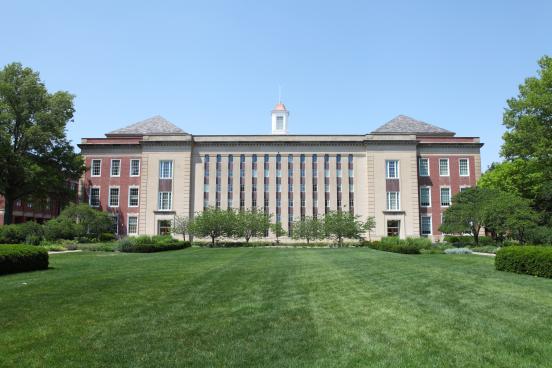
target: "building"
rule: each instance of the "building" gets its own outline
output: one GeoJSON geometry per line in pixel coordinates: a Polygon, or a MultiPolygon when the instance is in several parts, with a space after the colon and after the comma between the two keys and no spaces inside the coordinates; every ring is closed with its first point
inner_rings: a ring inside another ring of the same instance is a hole
{"type": "Polygon", "coordinates": [[[287,229],[292,222],[306,216],[322,216],[329,210],[351,211],[363,218],[374,216],[376,220],[375,238],[389,235],[438,237],[442,213],[449,205],[453,195],[464,188],[474,186],[481,174],[480,153],[481,143],[477,137],[456,137],[454,132],[401,115],[368,134],[354,135],[288,135],[289,111],[279,102],[272,111],[272,135],[191,135],[159,116],[154,117],[108,133],[105,138],[83,138],[80,146],[88,169],[82,181],[83,198],[93,206],[112,213],[119,235],[162,234],[167,232],[175,215],[191,216],[207,207],[244,209],[253,208],[269,213],[287,229]]]}

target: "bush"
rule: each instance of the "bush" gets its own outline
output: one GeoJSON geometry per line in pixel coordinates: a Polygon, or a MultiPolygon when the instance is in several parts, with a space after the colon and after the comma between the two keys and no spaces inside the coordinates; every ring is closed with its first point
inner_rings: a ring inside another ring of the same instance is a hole
{"type": "Polygon", "coordinates": [[[431,241],[426,238],[413,238],[401,239],[397,237],[383,237],[380,242],[363,242],[361,246],[366,246],[373,249],[385,251],[390,252],[406,254],[420,254],[422,249],[429,249],[431,246],[431,241]]]}
{"type": "Polygon", "coordinates": [[[145,235],[132,238],[128,237],[123,239],[118,242],[117,247],[121,252],[129,252],[146,253],[187,248],[191,246],[190,241],[179,241],[169,236],[150,236],[145,235]]]}
{"type": "Polygon", "coordinates": [[[552,244],[552,227],[539,226],[527,230],[526,238],[527,242],[531,244],[552,244]]]}
{"type": "Polygon", "coordinates": [[[9,225],[4,225],[0,227],[0,243],[5,244],[19,244],[25,242],[27,236],[23,233],[21,224],[11,224],[9,225]]]}
{"type": "Polygon", "coordinates": [[[495,246],[477,246],[479,247],[474,246],[469,248],[474,252],[489,253],[495,254],[499,248],[495,246]]]}
{"type": "MultiPolygon", "coordinates": [[[[475,246],[475,244],[473,236],[465,236],[445,235],[444,241],[456,247],[462,247],[475,246]]],[[[494,245],[495,243],[491,237],[485,236],[481,236],[478,238],[479,242],[479,246],[494,245]]]]}
{"type": "Polygon", "coordinates": [[[450,248],[452,249],[448,249],[444,250],[444,253],[447,254],[471,254],[473,253],[471,249],[467,248],[450,248]]]}
{"type": "Polygon", "coordinates": [[[552,278],[552,246],[511,246],[509,247],[502,248],[496,253],[495,262],[495,268],[500,271],[505,271],[531,275],[549,278],[552,278]]]}
{"type": "Polygon", "coordinates": [[[118,246],[116,242],[112,242],[110,243],[94,243],[82,244],[83,243],[76,244],[72,244],[74,245],[68,248],[71,248],[71,250],[94,251],[112,252],[116,250],[117,250],[118,246]]]}
{"type": "Polygon", "coordinates": [[[81,225],[74,222],[69,219],[59,217],[48,221],[44,226],[44,235],[47,240],[69,239],[73,239],[79,236],[83,233],[81,225]]]}
{"type": "Polygon", "coordinates": [[[113,233],[109,232],[105,232],[101,234],[100,233],[99,240],[102,242],[106,242],[115,241],[116,239],[116,235],[113,233]]]}
{"type": "Polygon", "coordinates": [[[423,249],[422,248],[420,252],[423,254],[444,254],[445,250],[455,248],[450,245],[445,243],[441,243],[439,244],[432,244],[431,247],[423,249]]]}
{"type": "Polygon", "coordinates": [[[25,245],[4,245],[0,247],[0,274],[4,274],[29,271],[35,270],[46,269],[48,268],[48,255],[47,250],[40,247],[25,245]]]}

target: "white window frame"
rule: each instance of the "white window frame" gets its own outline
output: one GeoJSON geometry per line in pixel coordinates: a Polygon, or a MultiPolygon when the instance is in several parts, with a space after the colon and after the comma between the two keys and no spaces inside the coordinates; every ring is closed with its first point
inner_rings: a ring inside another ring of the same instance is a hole
{"type": "Polygon", "coordinates": [[[159,160],[159,178],[162,179],[171,179],[173,178],[174,164],[173,160],[159,160]],[[162,163],[166,163],[164,162],[170,162],[170,176],[163,176],[162,163]]]}
{"type": "Polygon", "coordinates": [[[423,236],[429,236],[433,235],[432,232],[432,216],[430,215],[421,215],[420,218],[420,235],[423,236]],[[423,228],[423,218],[429,218],[429,233],[425,233],[424,235],[423,228]]]}
{"type": "Polygon", "coordinates": [[[141,160],[139,159],[132,159],[130,160],[129,175],[131,177],[138,177],[140,176],[141,164],[141,160]],[[133,161],[137,161],[138,163],[138,173],[137,175],[133,175],[132,172],[132,163],[133,161]]]}
{"type": "Polygon", "coordinates": [[[386,179],[399,179],[400,175],[399,174],[399,160],[386,160],[385,163],[386,175],[386,179]],[[391,177],[389,171],[390,163],[393,162],[395,163],[395,176],[391,177]]]}
{"type": "Polygon", "coordinates": [[[467,185],[463,185],[459,187],[459,192],[461,192],[467,189],[471,188],[471,186],[467,185]]]}
{"type": "Polygon", "coordinates": [[[419,193],[420,201],[420,207],[426,208],[430,208],[432,203],[431,198],[431,186],[421,186],[420,189],[420,195],[419,193]],[[422,202],[422,189],[426,189],[426,188],[428,189],[429,197],[429,205],[423,205],[422,202]]]}
{"type": "Polygon", "coordinates": [[[158,211],[172,211],[172,192],[169,191],[165,192],[160,192],[162,191],[158,192],[158,211]],[[162,198],[161,200],[162,194],[168,194],[168,204],[169,204],[168,208],[162,208],[161,204],[162,202],[162,198]]]}
{"type": "Polygon", "coordinates": [[[451,205],[452,201],[452,194],[451,187],[449,186],[443,186],[441,187],[440,188],[440,193],[439,191],[440,197],[440,206],[443,207],[448,207],[451,205]],[[449,204],[447,205],[443,205],[442,194],[442,190],[444,189],[448,189],[449,195],[449,204]]]}
{"type": "Polygon", "coordinates": [[[469,177],[470,175],[470,162],[469,158],[459,158],[458,162],[459,176],[462,177],[469,177]],[[460,163],[462,160],[466,160],[467,168],[467,173],[468,174],[462,175],[461,171],[461,167],[460,163]]]}
{"type": "Polygon", "coordinates": [[[400,196],[400,192],[386,192],[386,209],[389,211],[400,211],[401,205],[400,196]],[[395,194],[396,196],[396,200],[397,208],[391,208],[391,194],[395,194]]]}
{"type": "Polygon", "coordinates": [[[99,186],[91,186],[89,192],[89,206],[92,207],[97,208],[101,206],[101,187],[99,186]],[[91,201],[92,197],[92,189],[98,189],[98,205],[92,205],[91,201]]]}
{"type": "Polygon", "coordinates": [[[120,207],[120,186],[111,186],[109,187],[108,198],[108,207],[112,208],[116,208],[120,207]],[[112,199],[111,191],[112,189],[116,189],[118,190],[117,199],[117,205],[111,205],[111,197],[112,199]]]}
{"type": "Polygon", "coordinates": [[[121,166],[122,162],[121,159],[111,159],[110,162],[110,177],[120,177],[121,175],[121,166]],[[119,163],[118,169],[118,173],[117,175],[113,175],[113,163],[114,161],[118,161],[119,163]]]}
{"type": "Polygon", "coordinates": [[[127,235],[138,235],[139,217],[139,215],[137,214],[132,213],[127,215],[127,235]],[[136,218],[136,232],[131,233],[130,230],[130,218],[136,218]]]}
{"type": "Polygon", "coordinates": [[[139,207],[140,199],[140,191],[139,186],[135,185],[131,185],[128,189],[128,207],[131,208],[135,208],[139,207]],[[131,197],[130,192],[131,194],[131,189],[137,189],[138,191],[138,196],[137,194],[138,202],[136,205],[131,205],[131,197]]]}
{"type": "Polygon", "coordinates": [[[102,159],[92,159],[91,161],[91,165],[90,169],[91,177],[101,177],[102,165],[102,159]],[[94,163],[95,161],[99,161],[99,173],[98,175],[94,175],[94,169],[93,171],[94,163]]]}
{"type": "Polygon", "coordinates": [[[440,158],[439,161],[439,176],[444,177],[449,177],[450,175],[450,163],[448,158],[440,158]],[[441,161],[446,161],[447,163],[447,171],[446,175],[441,173],[441,161]]]}
{"type": "Polygon", "coordinates": [[[425,158],[419,158],[419,164],[418,162],[419,168],[419,176],[424,177],[429,177],[430,175],[430,171],[429,158],[423,157],[425,158]],[[421,167],[422,167],[421,163],[422,161],[426,161],[427,163],[427,175],[423,175],[421,171],[421,167]]]}

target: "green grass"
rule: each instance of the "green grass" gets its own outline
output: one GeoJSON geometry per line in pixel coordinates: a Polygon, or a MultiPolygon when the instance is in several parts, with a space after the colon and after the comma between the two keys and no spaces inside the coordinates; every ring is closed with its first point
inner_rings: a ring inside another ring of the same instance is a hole
{"type": "Polygon", "coordinates": [[[496,271],[491,257],[444,255],[404,255],[365,249],[202,249],[191,249],[150,254],[86,253],[50,255],[50,270],[4,276],[0,277],[0,366],[51,367],[167,367],[186,366],[329,367],[333,366],[410,367],[540,367],[552,365],[552,280],[496,271]]]}

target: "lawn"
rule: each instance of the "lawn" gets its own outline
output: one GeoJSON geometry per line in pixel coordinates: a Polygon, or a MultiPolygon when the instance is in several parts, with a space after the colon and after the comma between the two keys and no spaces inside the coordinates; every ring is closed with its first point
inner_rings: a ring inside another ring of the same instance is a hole
{"type": "Polygon", "coordinates": [[[210,249],[191,249],[151,254],[136,254],[89,252],[51,255],[49,270],[0,277],[0,367],[164,367],[187,366],[327,367],[336,366],[406,367],[538,367],[552,365],[552,280],[495,271],[492,258],[472,255],[402,255],[366,249],[270,249],[263,248],[210,249]]]}

